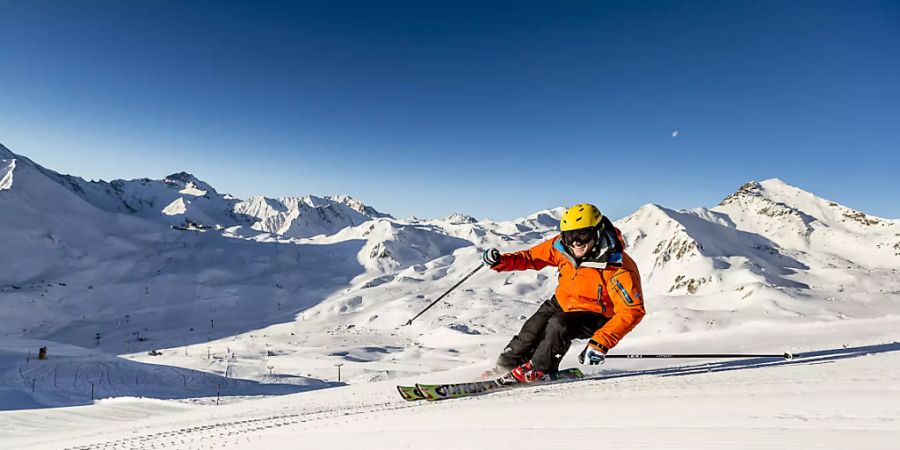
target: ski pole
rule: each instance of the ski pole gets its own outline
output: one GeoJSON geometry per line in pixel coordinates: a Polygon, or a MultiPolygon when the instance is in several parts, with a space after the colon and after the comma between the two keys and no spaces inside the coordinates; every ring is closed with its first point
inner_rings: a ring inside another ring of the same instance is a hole
{"type": "Polygon", "coordinates": [[[647,359],[680,358],[707,358],[709,359],[718,358],[782,358],[788,360],[801,356],[786,352],[782,354],[634,354],[612,355],[606,355],[606,358],[641,359],[647,359]]]}
{"type": "Polygon", "coordinates": [[[403,325],[412,325],[412,322],[437,303],[461,284],[485,266],[481,263],[480,265],[454,285],[448,290],[439,297],[433,302],[411,319],[403,325]]]}

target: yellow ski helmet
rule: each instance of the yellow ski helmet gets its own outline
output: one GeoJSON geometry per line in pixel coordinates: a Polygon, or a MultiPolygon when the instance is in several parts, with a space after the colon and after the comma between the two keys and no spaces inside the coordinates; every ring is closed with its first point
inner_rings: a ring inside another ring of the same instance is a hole
{"type": "Polygon", "coordinates": [[[591,204],[576,204],[568,209],[563,215],[560,222],[560,228],[563,232],[595,227],[600,224],[603,217],[601,213],[597,207],[591,204]]]}

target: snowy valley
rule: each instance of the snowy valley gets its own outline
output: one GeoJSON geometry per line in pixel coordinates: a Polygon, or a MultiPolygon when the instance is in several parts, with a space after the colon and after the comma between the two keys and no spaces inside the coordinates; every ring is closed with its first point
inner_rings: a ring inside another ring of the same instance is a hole
{"type": "MultiPolygon", "coordinates": [[[[237,199],[182,171],[160,180],[87,181],[50,170],[0,145],[0,318],[0,437],[4,448],[143,448],[147,447],[314,448],[538,448],[540,431],[568,435],[556,445],[580,445],[569,428],[588,427],[587,433],[627,447],[660,448],[671,431],[690,448],[774,448],[857,444],[852,448],[890,448],[900,424],[900,220],[875,217],[819,197],[777,179],[745,183],[714,207],[678,211],[651,203],[616,221],[641,271],[648,315],[611,353],[795,352],[805,356],[791,361],[687,361],[613,360],[584,370],[596,380],[519,390],[438,404],[406,404],[396,395],[395,384],[422,381],[466,381],[488,367],[507,341],[556,286],[554,270],[507,273],[481,271],[408,327],[403,324],[479,264],[483,249],[495,247],[505,252],[527,248],[557,234],[561,206],[512,221],[477,220],[462,213],[439,219],[396,218],[348,196],[237,199]],[[522,416],[523,404],[551,412],[548,417],[523,418],[519,425],[495,423],[497,417],[522,416]],[[568,418],[566,411],[618,410],[608,425],[589,424],[591,412],[568,418]],[[623,427],[643,430],[635,442],[616,432],[623,427]],[[515,446],[496,434],[516,430],[515,446]],[[38,348],[47,346],[47,360],[37,359],[38,348]],[[780,435],[779,439],[755,435],[756,430],[780,435]],[[467,430],[466,436],[454,441],[454,430],[467,430]]],[[[576,342],[562,366],[574,366],[582,343],[576,342]]]]}

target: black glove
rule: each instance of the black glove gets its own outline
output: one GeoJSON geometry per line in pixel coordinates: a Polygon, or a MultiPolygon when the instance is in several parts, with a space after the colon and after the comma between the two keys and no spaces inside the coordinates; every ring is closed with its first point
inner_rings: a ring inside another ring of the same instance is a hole
{"type": "Polygon", "coordinates": [[[484,251],[483,255],[483,259],[484,263],[491,267],[498,265],[501,261],[501,253],[496,249],[492,248],[484,251]]]}

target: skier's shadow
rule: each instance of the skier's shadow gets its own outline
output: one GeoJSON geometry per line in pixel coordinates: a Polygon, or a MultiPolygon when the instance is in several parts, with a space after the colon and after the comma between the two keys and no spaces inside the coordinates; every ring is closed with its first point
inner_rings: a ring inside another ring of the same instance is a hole
{"type": "Polygon", "coordinates": [[[592,379],[611,379],[650,375],[667,377],[689,375],[712,372],[720,372],[781,366],[798,365],[810,365],[832,363],[839,360],[876,354],[900,351],[900,342],[893,343],[841,348],[800,353],[794,354],[792,359],[762,358],[752,358],[704,363],[654,369],[627,371],[604,371],[588,377],[592,379]]]}

